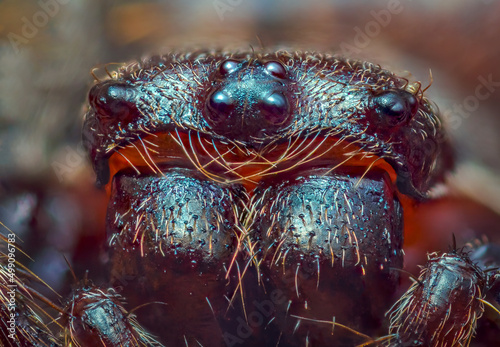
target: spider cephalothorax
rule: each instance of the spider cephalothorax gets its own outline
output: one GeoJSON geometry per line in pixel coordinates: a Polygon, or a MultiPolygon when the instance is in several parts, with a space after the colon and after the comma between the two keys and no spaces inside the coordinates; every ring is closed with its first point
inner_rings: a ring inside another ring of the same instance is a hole
{"type": "MultiPolygon", "coordinates": [[[[300,339],[321,340],[323,332],[317,332],[304,321],[300,327],[293,316],[327,320],[334,316],[344,324],[370,332],[380,326],[379,312],[385,311],[390,301],[366,292],[369,285],[393,293],[398,276],[390,268],[402,268],[403,210],[411,208],[411,201],[425,199],[430,188],[442,179],[450,164],[448,143],[435,109],[424,97],[420,87],[372,64],[312,53],[234,53],[207,51],[187,54],[171,54],[126,67],[109,80],[96,84],[89,93],[90,108],[85,119],[84,140],[92,158],[99,185],[106,185],[111,197],[108,212],[108,232],[113,253],[112,272],[137,277],[135,289],[159,301],[168,301],[175,312],[179,310],[173,302],[186,305],[185,296],[201,283],[192,279],[193,273],[203,277],[204,290],[192,296],[190,310],[163,320],[162,324],[179,327],[163,334],[205,340],[203,329],[195,324],[214,314],[207,336],[237,333],[239,316],[247,318],[248,312],[270,292],[280,292],[286,300],[273,304],[273,324],[267,329],[270,342],[283,331],[296,330],[300,339]],[[348,299],[364,308],[356,311],[339,303],[348,299]],[[202,313],[197,320],[189,313],[207,302],[202,313]],[[166,273],[152,281],[147,279],[155,271],[166,273]]],[[[135,304],[132,293],[125,293],[135,304]]]]}

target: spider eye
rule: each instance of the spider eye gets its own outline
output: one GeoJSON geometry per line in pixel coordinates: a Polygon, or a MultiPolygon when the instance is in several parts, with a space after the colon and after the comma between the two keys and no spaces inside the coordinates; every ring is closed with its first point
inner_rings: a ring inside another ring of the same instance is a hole
{"type": "Polygon", "coordinates": [[[260,103],[260,109],[266,121],[272,125],[279,125],[283,123],[288,119],[289,113],[289,106],[286,97],[280,93],[275,92],[263,99],[260,103]]]}
{"type": "Polygon", "coordinates": [[[118,83],[115,81],[110,81],[110,83],[99,84],[94,86],[89,93],[89,103],[99,114],[106,117],[124,120],[130,119],[136,112],[135,96],[136,92],[132,86],[126,84],[118,83]]]}
{"type": "Polygon", "coordinates": [[[266,63],[265,63],[264,67],[268,74],[269,74],[274,77],[281,79],[285,79],[287,76],[287,71],[285,67],[281,62],[275,61],[270,61],[266,63]]]}
{"type": "Polygon", "coordinates": [[[235,60],[228,59],[221,63],[220,68],[219,66],[219,71],[222,76],[226,76],[237,70],[239,65],[239,62],[235,60]]]}
{"type": "Polygon", "coordinates": [[[215,123],[219,123],[227,119],[229,115],[234,109],[236,105],[234,99],[226,93],[220,90],[212,93],[209,97],[207,107],[209,111],[209,119],[215,123]]]}
{"type": "Polygon", "coordinates": [[[412,94],[403,90],[387,90],[389,91],[384,91],[374,96],[373,100],[376,112],[388,122],[392,125],[400,124],[412,118],[417,112],[419,103],[417,98],[412,94]]]}

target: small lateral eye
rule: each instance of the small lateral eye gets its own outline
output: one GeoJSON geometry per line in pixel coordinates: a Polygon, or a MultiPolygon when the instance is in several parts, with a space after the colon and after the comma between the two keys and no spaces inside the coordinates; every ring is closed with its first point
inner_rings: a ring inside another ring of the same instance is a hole
{"type": "Polygon", "coordinates": [[[379,115],[385,117],[391,125],[396,125],[406,121],[413,117],[418,110],[419,101],[413,94],[403,90],[386,90],[374,96],[373,100],[376,111],[379,115]]]}
{"type": "Polygon", "coordinates": [[[235,102],[233,98],[224,92],[219,90],[214,92],[209,96],[208,100],[207,107],[209,111],[209,119],[214,123],[219,123],[227,119],[230,113],[234,110],[235,106],[235,102]]]}
{"type": "Polygon", "coordinates": [[[124,120],[128,119],[135,113],[136,109],[135,99],[136,91],[132,86],[114,81],[96,85],[89,91],[89,104],[102,116],[124,120]]]}
{"type": "Polygon", "coordinates": [[[238,69],[239,62],[235,60],[229,59],[222,62],[219,68],[221,75],[225,76],[230,74],[238,69]]]}
{"type": "Polygon", "coordinates": [[[287,76],[287,70],[286,68],[281,62],[277,61],[269,61],[265,63],[264,67],[268,74],[269,74],[274,77],[281,79],[285,79],[287,76]]]}

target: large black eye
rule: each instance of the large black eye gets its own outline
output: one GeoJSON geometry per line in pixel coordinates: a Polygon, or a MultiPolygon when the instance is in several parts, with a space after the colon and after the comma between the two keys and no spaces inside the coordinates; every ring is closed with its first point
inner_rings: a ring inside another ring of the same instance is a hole
{"type": "Polygon", "coordinates": [[[221,63],[219,70],[222,76],[226,76],[237,70],[239,65],[239,62],[235,60],[228,59],[221,63]]]}
{"type": "Polygon", "coordinates": [[[136,96],[136,91],[133,86],[115,81],[109,81],[111,82],[96,85],[89,91],[89,104],[96,110],[98,114],[102,116],[124,120],[126,120],[138,111],[137,110],[135,102],[136,96]]]}
{"type": "Polygon", "coordinates": [[[396,125],[405,122],[414,116],[418,110],[418,99],[412,94],[403,90],[387,90],[389,91],[384,91],[374,96],[373,100],[375,109],[380,116],[384,118],[383,120],[392,125],[396,125]]]}
{"type": "Polygon", "coordinates": [[[267,122],[273,125],[279,125],[283,123],[288,119],[289,113],[289,105],[287,100],[285,96],[280,93],[275,92],[263,99],[259,104],[262,115],[267,122]]]}
{"type": "Polygon", "coordinates": [[[264,67],[268,74],[269,74],[274,77],[281,79],[285,79],[287,74],[287,70],[283,64],[277,61],[267,61],[269,62],[265,63],[264,67]]]}
{"type": "Polygon", "coordinates": [[[208,115],[210,120],[214,123],[219,123],[227,119],[230,113],[234,110],[235,106],[235,102],[233,98],[226,93],[220,90],[214,92],[209,96],[207,106],[209,113],[208,115]]]}

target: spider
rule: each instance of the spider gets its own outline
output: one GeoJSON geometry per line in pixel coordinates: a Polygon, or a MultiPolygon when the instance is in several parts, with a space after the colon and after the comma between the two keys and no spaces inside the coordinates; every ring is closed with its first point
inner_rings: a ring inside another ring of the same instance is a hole
{"type": "Polygon", "coordinates": [[[3,237],[2,300],[2,344],[16,346],[92,346],[256,346],[461,346],[470,344],[486,309],[494,310],[500,298],[499,251],[494,244],[477,242],[445,252],[431,254],[405,294],[398,290],[403,271],[405,233],[409,232],[421,206],[433,201],[435,187],[443,184],[447,173],[453,168],[453,153],[437,108],[426,97],[424,88],[374,64],[313,52],[227,52],[220,49],[160,55],[123,67],[108,79],[97,81],[89,93],[83,129],[83,143],[90,157],[97,184],[107,193],[106,242],[108,257],[102,262],[109,281],[99,286],[88,278],[76,282],[70,297],[56,301],[48,299],[31,285],[40,280],[11,255],[21,251],[13,236],[3,237]],[[52,321],[44,306],[59,312],[59,319],[52,321]]]}

